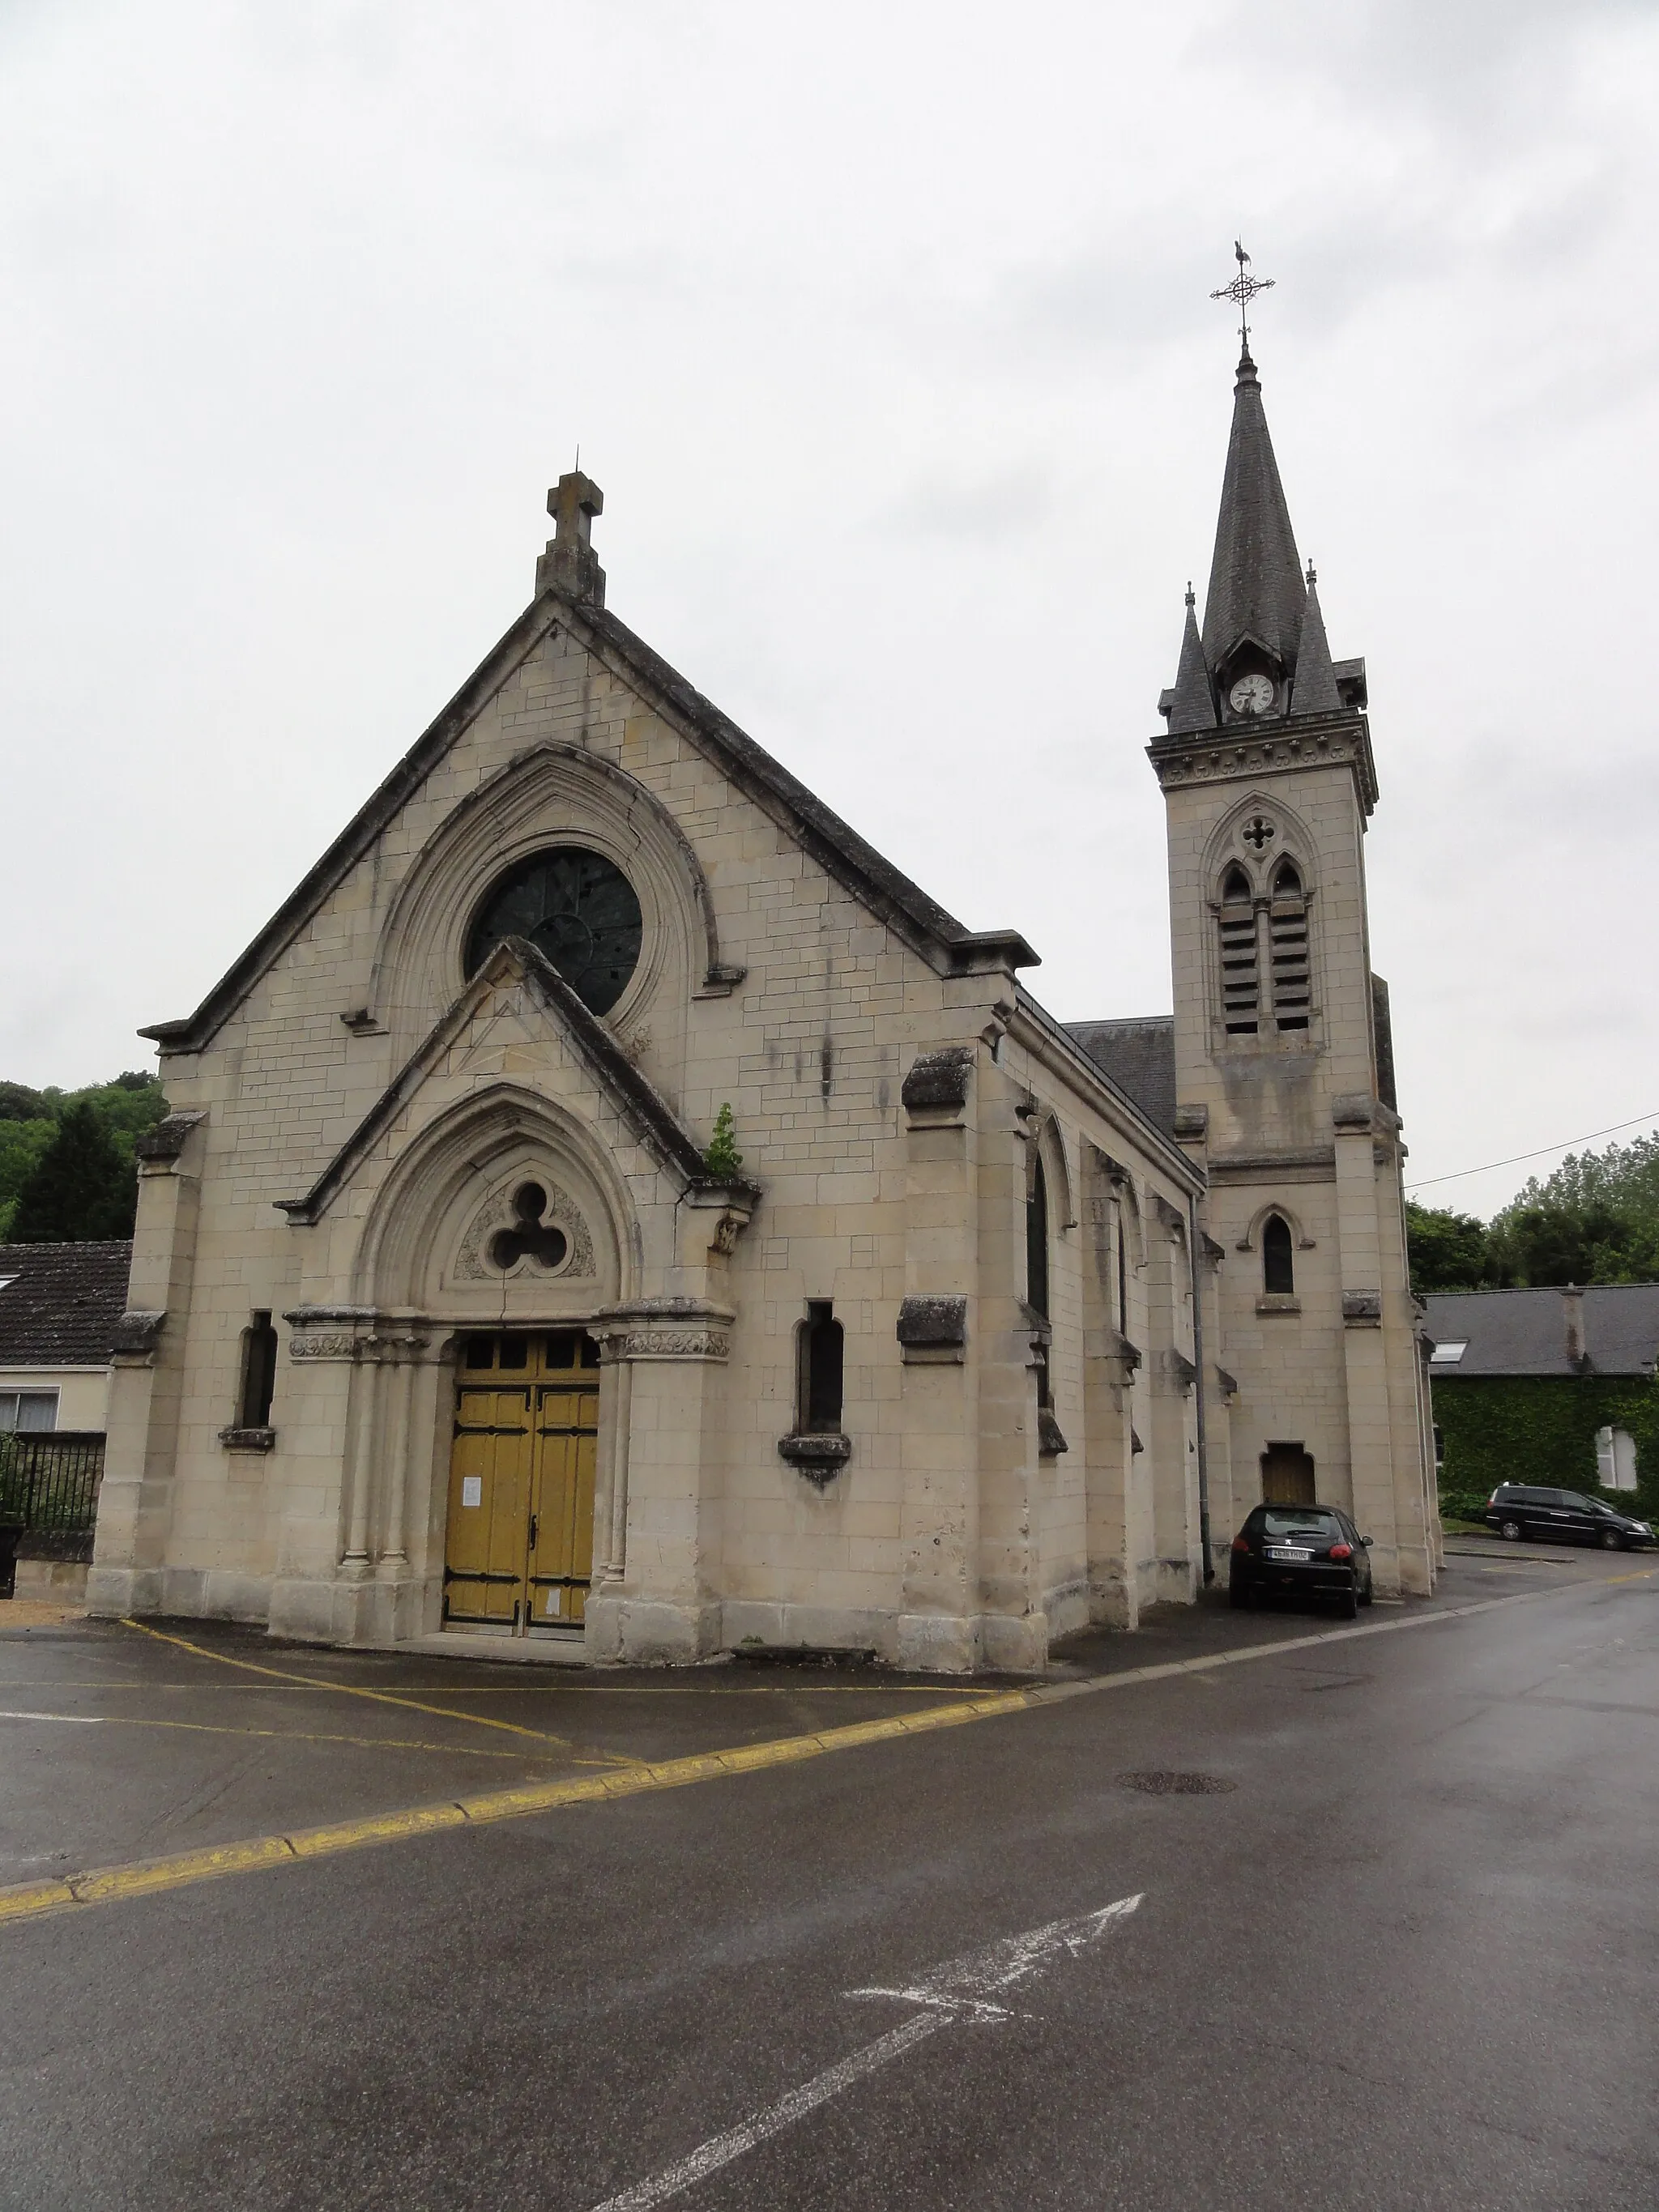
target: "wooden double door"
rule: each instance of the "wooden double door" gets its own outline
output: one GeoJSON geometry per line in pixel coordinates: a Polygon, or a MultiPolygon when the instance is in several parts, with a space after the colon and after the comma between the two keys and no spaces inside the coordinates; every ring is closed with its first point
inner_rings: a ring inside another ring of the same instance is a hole
{"type": "Polygon", "coordinates": [[[599,1412],[599,1347],[580,1329],[472,1335],[464,1341],[458,1375],[447,1511],[443,1617],[446,1626],[483,1627],[520,1634],[580,1626],[591,1579],[594,1481],[599,1412]]]}

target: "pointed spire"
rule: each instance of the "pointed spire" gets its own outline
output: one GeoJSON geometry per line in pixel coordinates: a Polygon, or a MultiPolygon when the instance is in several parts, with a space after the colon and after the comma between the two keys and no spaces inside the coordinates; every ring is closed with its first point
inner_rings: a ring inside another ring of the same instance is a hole
{"type": "Polygon", "coordinates": [[[1247,348],[1241,355],[1237,376],[1234,412],[1202,635],[1206,664],[1215,670],[1241,638],[1250,635],[1288,667],[1297,656],[1305,601],[1301,565],[1267,424],[1256,368],[1247,348]]]}
{"type": "Polygon", "coordinates": [[[1336,682],[1317,592],[1316,571],[1310,560],[1306,573],[1306,601],[1297,663],[1291,711],[1297,716],[1340,711],[1342,703],[1336,682]]]}
{"type": "Polygon", "coordinates": [[[1197,623],[1194,591],[1189,582],[1187,592],[1184,634],[1176,686],[1169,696],[1168,731],[1171,736],[1194,732],[1218,727],[1218,716],[1197,623]]]}

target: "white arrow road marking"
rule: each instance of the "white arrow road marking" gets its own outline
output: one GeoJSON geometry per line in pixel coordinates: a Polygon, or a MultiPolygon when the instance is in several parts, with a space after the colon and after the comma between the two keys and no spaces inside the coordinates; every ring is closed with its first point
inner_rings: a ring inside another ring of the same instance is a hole
{"type": "Polygon", "coordinates": [[[593,2208],[593,2212],[646,2212],[684,2191],[947,2027],[963,2023],[995,2023],[1012,2016],[991,1996],[1035,1972],[1064,1952],[1076,1958],[1133,1912],[1143,1899],[1139,1893],[1089,1914],[1054,1922],[998,1942],[947,1963],[901,1989],[859,1989],[845,1993],[856,1998],[887,1997],[926,2008],[894,2030],[817,2075],[769,2106],[708,2141],[678,2162],[593,2208]]]}

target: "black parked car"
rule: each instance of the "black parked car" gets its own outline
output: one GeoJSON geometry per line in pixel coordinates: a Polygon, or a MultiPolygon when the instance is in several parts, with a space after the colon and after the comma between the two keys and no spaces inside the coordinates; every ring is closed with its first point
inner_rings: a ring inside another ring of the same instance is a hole
{"type": "Polygon", "coordinates": [[[1571,1491],[1542,1486],[1500,1484],[1488,1499],[1485,1517],[1490,1529],[1509,1540],[1547,1539],[1600,1545],[1608,1550],[1633,1548],[1655,1542],[1651,1524],[1622,1513],[1600,1501],[1571,1491]]]}
{"type": "Polygon", "coordinates": [[[1236,1608],[1249,1606],[1261,1592],[1296,1592],[1334,1599],[1343,1616],[1353,1619],[1358,1606],[1372,1602],[1372,1581],[1368,1539],[1359,1535],[1351,1519],[1339,1510],[1321,1505],[1302,1506],[1265,1504],[1254,1508],[1231,1547],[1230,1601],[1236,1608]]]}

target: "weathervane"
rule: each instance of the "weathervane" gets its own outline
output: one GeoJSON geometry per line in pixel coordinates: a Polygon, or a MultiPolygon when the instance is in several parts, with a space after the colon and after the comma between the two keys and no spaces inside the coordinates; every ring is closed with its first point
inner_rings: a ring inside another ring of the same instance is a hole
{"type": "Polygon", "coordinates": [[[1212,292],[1212,299],[1228,299],[1237,303],[1240,310],[1242,352],[1248,358],[1249,334],[1247,318],[1249,305],[1259,293],[1273,288],[1275,279],[1257,279],[1249,273],[1251,258],[1239,241],[1235,242],[1235,253],[1238,264],[1238,274],[1229,285],[1212,292]]]}

